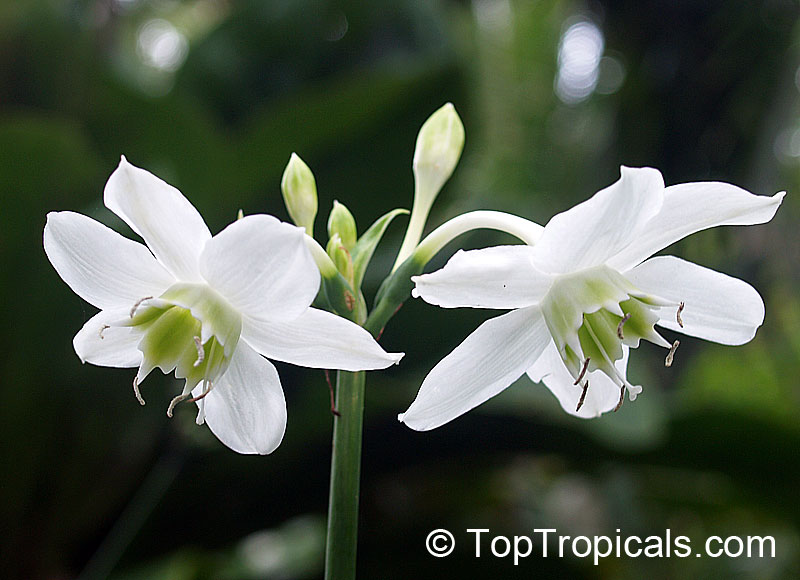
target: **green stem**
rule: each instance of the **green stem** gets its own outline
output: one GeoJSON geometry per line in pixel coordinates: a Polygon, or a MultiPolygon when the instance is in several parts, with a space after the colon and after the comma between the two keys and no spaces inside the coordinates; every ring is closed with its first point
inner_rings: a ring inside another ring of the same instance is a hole
{"type": "Polygon", "coordinates": [[[355,580],[358,522],[358,509],[363,417],[365,385],[365,375],[364,371],[356,372],[337,371],[336,406],[339,416],[334,416],[333,443],[330,483],[325,570],[325,580],[355,580]]]}

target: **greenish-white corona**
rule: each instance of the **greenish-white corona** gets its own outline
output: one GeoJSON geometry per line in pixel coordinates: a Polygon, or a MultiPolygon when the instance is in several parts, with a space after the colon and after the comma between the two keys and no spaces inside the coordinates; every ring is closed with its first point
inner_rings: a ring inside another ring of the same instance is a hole
{"type": "MultiPolygon", "coordinates": [[[[136,347],[142,352],[142,361],[134,382],[134,389],[140,402],[144,401],[137,387],[153,369],[158,368],[165,374],[175,373],[176,378],[185,380],[185,385],[181,394],[176,397],[168,409],[168,415],[172,416],[173,405],[188,398],[196,386],[201,385],[201,397],[208,395],[228,368],[240,338],[242,326],[242,315],[207,284],[179,283],[172,286],[158,297],[144,297],[132,306],[128,317],[108,323],[107,328],[126,327],[131,329],[131,333],[141,337],[136,347]]],[[[204,418],[202,412],[198,414],[198,422],[202,423],[204,418]]],[[[106,328],[101,331],[101,340],[106,328]]]]}
{"type": "Polygon", "coordinates": [[[549,290],[540,303],[541,313],[557,350],[570,374],[575,378],[575,385],[588,386],[588,375],[599,370],[628,391],[632,400],[642,391],[640,386],[631,384],[615,364],[622,359],[624,352],[623,345],[633,348],[638,347],[642,339],[669,349],[670,345],[654,328],[660,317],[656,312],[660,307],[673,306],[677,312],[680,305],[640,291],[618,272],[606,266],[599,266],[555,278],[549,290]]]}

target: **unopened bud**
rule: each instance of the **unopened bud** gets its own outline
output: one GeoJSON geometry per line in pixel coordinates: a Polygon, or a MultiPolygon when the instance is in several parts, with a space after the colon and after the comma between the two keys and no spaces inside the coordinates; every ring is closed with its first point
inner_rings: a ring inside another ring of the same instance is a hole
{"type": "Polygon", "coordinates": [[[415,250],[420,239],[431,207],[443,185],[452,174],[458,162],[464,145],[465,133],[461,121],[452,104],[447,103],[431,115],[421,128],[417,138],[413,162],[413,169],[415,180],[415,194],[409,224],[394,266],[393,271],[415,250]]]}
{"type": "Polygon", "coordinates": [[[282,177],[281,188],[285,204],[292,221],[297,225],[305,228],[307,234],[313,237],[313,228],[318,206],[316,184],[313,174],[309,168],[298,155],[293,152],[282,177]]]}
{"type": "Polygon", "coordinates": [[[460,158],[464,146],[465,134],[463,125],[452,103],[447,103],[431,115],[421,128],[417,138],[413,164],[413,169],[417,185],[416,196],[426,198],[419,200],[427,202],[428,208],[445,182],[452,174],[460,158]]]}
{"type": "Polygon", "coordinates": [[[326,251],[340,273],[351,286],[353,285],[353,276],[354,270],[352,258],[350,253],[344,245],[341,238],[338,234],[333,234],[328,243],[326,251]]]}
{"type": "Polygon", "coordinates": [[[329,216],[327,227],[329,239],[338,234],[342,246],[350,252],[355,245],[357,240],[357,233],[355,220],[350,211],[342,204],[334,200],[334,204],[329,216]]]}

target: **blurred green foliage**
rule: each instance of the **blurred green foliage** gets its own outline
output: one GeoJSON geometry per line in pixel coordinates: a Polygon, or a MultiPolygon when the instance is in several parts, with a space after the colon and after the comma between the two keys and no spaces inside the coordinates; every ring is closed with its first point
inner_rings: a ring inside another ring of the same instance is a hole
{"type": "MultiPolygon", "coordinates": [[[[633,358],[631,376],[646,387],[640,399],[616,413],[588,423],[565,415],[545,389],[524,379],[481,409],[431,433],[412,433],[393,418],[410,403],[425,373],[489,314],[485,312],[441,310],[409,300],[381,339],[386,350],[407,352],[402,366],[368,377],[359,564],[362,578],[454,577],[665,578],[795,578],[800,576],[800,502],[797,497],[800,393],[800,235],[800,96],[798,6],[794,0],[712,2],[524,0],[398,0],[367,2],[324,0],[32,0],[0,4],[0,294],[4,305],[0,421],[0,575],[4,578],[258,578],[312,578],[320,576],[331,423],[327,386],[321,372],[281,365],[290,421],[283,445],[267,458],[237,456],[223,447],[183,409],[169,422],[163,412],[178,386],[170,377],[151,377],[142,388],[149,405],[140,409],[125,371],[79,365],[70,338],[94,312],[62,283],[43,255],[40,234],[50,210],[78,210],[132,235],[102,204],[102,187],[122,154],[183,190],[217,232],[242,210],[287,216],[281,204],[280,176],[291,153],[297,151],[316,173],[323,219],[337,198],[365,225],[393,208],[411,206],[411,157],[417,129],[445,101],[454,101],[468,131],[464,159],[430,215],[431,226],[470,208],[506,210],[542,222],[616,179],[619,164],[656,166],[670,183],[711,179],[730,181],[761,194],[790,190],[777,218],[770,225],[700,233],[679,244],[675,253],[752,282],[766,299],[767,318],[755,341],[737,349],[685,339],[672,369],[664,369],[660,350],[643,346],[633,358]],[[606,559],[597,566],[577,558],[531,558],[515,569],[508,559],[476,558],[463,546],[447,559],[432,559],[423,548],[427,532],[443,526],[455,533],[478,526],[509,536],[551,526],[569,535],[662,534],[667,527],[699,544],[709,535],[775,535],[777,558],[606,559]],[[577,23],[585,23],[602,40],[594,81],[556,90],[564,72],[566,32],[577,23]]],[[[368,303],[390,266],[403,232],[396,219],[364,280],[368,303]]],[[[510,241],[484,232],[461,240],[469,248],[510,241]]]]}

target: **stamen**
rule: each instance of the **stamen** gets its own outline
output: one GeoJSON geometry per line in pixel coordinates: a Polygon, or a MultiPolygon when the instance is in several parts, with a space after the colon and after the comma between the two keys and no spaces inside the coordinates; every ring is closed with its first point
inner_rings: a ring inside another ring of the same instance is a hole
{"type": "Polygon", "coordinates": [[[205,400],[201,400],[198,404],[198,413],[195,422],[198,425],[203,425],[205,422],[205,400]]]}
{"type": "Polygon", "coordinates": [[[205,358],[205,352],[200,337],[196,336],[195,335],[194,340],[198,355],[197,360],[193,363],[193,367],[197,367],[201,365],[205,358]]]}
{"type": "Polygon", "coordinates": [[[176,406],[183,401],[189,398],[192,395],[189,393],[182,393],[172,399],[168,407],[167,412],[167,416],[171,419],[173,416],[173,411],[176,406]]]}
{"type": "Polygon", "coordinates": [[[579,375],[573,384],[577,385],[580,383],[584,376],[587,370],[589,362],[590,362],[590,357],[587,357],[584,363],[579,375]]]}
{"type": "Polygon", "coordinates": [[[138,300],[133,306],[130,311],[130,318],[133,318],[138,308],[144,301],[153,299],[153,296],[147,296],[138,300]]]}
{"type": "Polygon", "coordinates": [[[623,331],[623,327],[626,322],[630,319],[631,315],[631,313],[627,313],[621,320],[618,325],[617,330],[617,335],[621,341],[622,340],[624,339],[623,331]]]}
{"type": "Polygon", "coordinates": [[[578,412],[581,408],[583,406],[588,389],[589,385],[589,381],[587,380],[584,385],[583,388],[582,393],[579,400],[576,408],[576,412],[578,412]]]}
{"type": "Polygon", "coordinates": [[[213,384],[209,381],[205,381],[206,387],[202,394],[196,397],[189,399],[189,402],[195,402],[199,401],[203,399],[210,393],[213,388],[213,384]]]}
{"type": "Polygon", "coordinates": [[[682,322],[681,314],[685,306],[685,302],[681,301],[678,307],[676,314],[676,318],[678,325],[682,328],[684,327],[683,320],[682,322]]]}
{"type": "Polygon", "coordinates": [[[620,398],[617,404],[613,410],[613,412],[617,412],[621,407],[623,404],[626,387],[623,383],[623,385],[621,385],[620,394],[620,398]]]}
{"type": "Polygon", "coordinates": [[[99,334],[100,339],[104,339],[103,332],[111,326],[104,324],[103,324],[100,329],[98,334],[99,334]]]}
{"type": "Polygon", "coordinates": [[[145,405],[145,401],[142,397],[138,387],[138,377],[134,375],[133,384],[133,389],[136,397],[139,403],[143,406],[145,405]]]}
{"type": "Polygon", "coordinates": [[[665,367],[671,367],[673,361],[674,355],[681,341],[676,340],[672,345],[667,356],[665,360],[665,367]]]}

